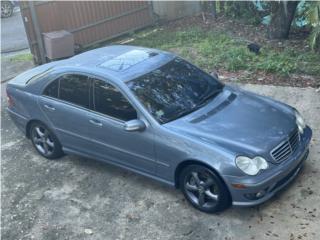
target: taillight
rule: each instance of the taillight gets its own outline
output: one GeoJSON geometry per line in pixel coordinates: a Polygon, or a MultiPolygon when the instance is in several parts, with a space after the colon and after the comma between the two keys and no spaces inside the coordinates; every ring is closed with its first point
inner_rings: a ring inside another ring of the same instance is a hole
{"type": "Polygon", "coordinates": [[[8,106],[11,107],[15,104],[14,103],[13,99],[8,92],[7,88],[6,90],[7,98],[8,106]]]}

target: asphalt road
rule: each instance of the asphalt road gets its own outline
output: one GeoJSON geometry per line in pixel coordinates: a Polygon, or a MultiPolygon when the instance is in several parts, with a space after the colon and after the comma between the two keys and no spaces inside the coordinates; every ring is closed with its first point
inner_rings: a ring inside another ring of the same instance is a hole
{"type": "Polygon", "coordinates": [[[11,17],[7,18],[1,18],[1,53],[5,53],[29,48],[28,42],[23,23],[20,11],[15,11],[11,17]]]}
{"type": "Polygon", "coordinates": [[[320,95],[313,89],[251,85],[244,85],[246,89],[262,94],[268,95],[292,105],[299,109],[313,129],[314,133],[310,148],[310,154],[304,168],[295,181],[268,202],[258,207],[248,208],[231,208],[217,215],[210,215],[199,212],[190,206],[179,191],[169,188],[149,179],[121,169],[86,158],[75,156],[66,156],[58,161],[47,160],[37,154],[30,143],[13,124],[4,110],[6,104],[3,98],[1,113],[2,122],[1,131],[2,140],[1,145],[2,154],[1,175],[2,193],[1,237],[6,240],[27,239],[76,239],[111,240],[120,239],[169,239],[240,240],[259,239],[316,240],[320,239],[320,191],[319,175],[320,171],[320,95]]]}

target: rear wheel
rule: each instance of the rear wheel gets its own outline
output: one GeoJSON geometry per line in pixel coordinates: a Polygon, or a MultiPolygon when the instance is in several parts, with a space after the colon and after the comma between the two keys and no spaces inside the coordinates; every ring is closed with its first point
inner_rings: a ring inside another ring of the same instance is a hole
{"type": "Polygon", "coordinates": [[[63,153],[61,145],[59,141],[55,135],[43,124],[39,122],[35,122],[37,123],[33,123],[30,129],[30,136],[33,144],[35,148],[40,154],[46,158],[51,159],[55,159],[60,157],[63,156],[63,153]]]}
{"type": "Polygon", "coordinates": [[[214,213],[225,209],[230,206],[231,200],[228,190],[225,185],[220,178],[210,169],[204,166],[198,165],[190,165],[185,168],[181,173],[180,178],[180,186],[183,193],[186,199],[196,208],[201,211],[208,213],[214,213]]]}

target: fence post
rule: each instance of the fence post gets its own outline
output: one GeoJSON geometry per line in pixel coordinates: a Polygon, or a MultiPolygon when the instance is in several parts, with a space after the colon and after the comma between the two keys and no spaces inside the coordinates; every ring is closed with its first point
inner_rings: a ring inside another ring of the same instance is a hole
{"type": "Polygon", "coordinates": [[[153,22],[154,22],[154,15],[153,6],[153,2],[152,1],[148,1],[149,14],[153,22]]]}
{"type": "Polygon", "coordinates": [[[43,44],[43,42],[40,27],[38,20],[37,14],[35,8],[33,0],[28,2],[29,5],[33,27],[34,28],[37,40],[38,49],[40,57],[40,64],[46,63],[46,59],[45,52],[43,44]]]}

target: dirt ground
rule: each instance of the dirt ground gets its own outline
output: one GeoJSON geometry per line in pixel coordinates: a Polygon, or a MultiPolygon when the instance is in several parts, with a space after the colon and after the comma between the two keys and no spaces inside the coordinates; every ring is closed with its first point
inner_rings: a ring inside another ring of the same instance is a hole
{"type": "MultiPolygon", "coordinates": [[[[268,38],[268,27],[262,24],[256,25],[251,25],[238,20],[228,18],[221,16],[214,18],[209,14],[207,14],[204,21],[202,16],[187,17],[161,25],[166,29],[173,31],[184,29],[188,26],[198,26],[209,31],[223,31],[235,39],[247,42],[254,42],[261,46],[262,50],[266,47],[271,47],[275,50],[280,51],[286,49],[310,51],[310,46],[308,38],[309,30],[305,29],[291,29],[289,39],[281,40],[272,40],[268,38]]],[[[217,69],[215,68],[211,70],[218,73],[220,77],[231,82],[250,83],[257,84],[282,86],[303,87],[311,87],[320,89],[320,76],[316,75],[311,75],[299,73],[286,75],[282,75],[260,71],[256,71],[254,72],[245,70],[233,71],[227,71],[223,69],[217,69]]]]}
{"type": "Polygon", "coordinates": [[[1,205],[2,209],[1,222],[1,237],[6,240],[29,239],[93,239],[97,240],[116,239],[219,239],[227,240],[234,239],[320,239],[320,192],[319,174],[320,170],[320,94],[313,88],[280,87],[257,85],[244,85],[245,88],[261,94],[268,95],[297,107],[305,117],[308,124],[313,128],[314,134],[310,148],[310,154],[303,170],[294,182],[267,203],[258,207],[248,208],[231,208],[217,215],[210,215],[199,212],[190,206],[179,191],[160,184],[149,179],[94,160],[75,156],[66,156],[58,161],[46,160],[37,154],[30,143],[13,124],[5,110],[6,104],[2,96],[1,157],[1,205]]]}

